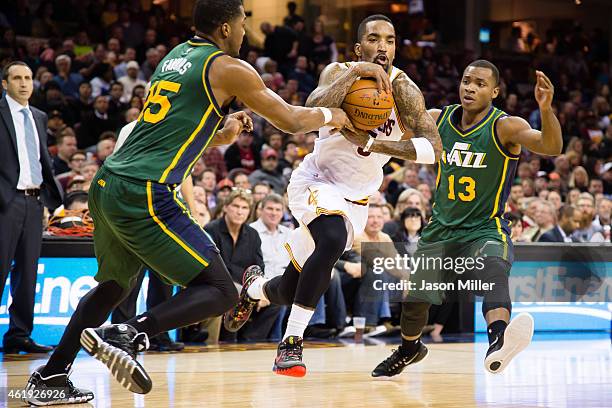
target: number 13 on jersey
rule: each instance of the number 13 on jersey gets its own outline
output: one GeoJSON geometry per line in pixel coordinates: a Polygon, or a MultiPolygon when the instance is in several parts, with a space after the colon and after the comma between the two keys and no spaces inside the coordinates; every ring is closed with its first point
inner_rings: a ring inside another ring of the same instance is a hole
{"type": "MultiPolygon", "coordinates": [[[[457,194],[458,198],[462,201],[468,202],[474,200],[476,196],[475,188],[476,184],[475,180],[471,177],[467,176],[463,176],[458,179],[458,184],[465,186],[465,191],[457,194]]],[[[455,187],[455,176],[451,174],[448,178],[448,187],[449,185],[448,199],[452,200],[456,200],[455,187]]]]}
{"type": "Polygon", "coordinates": [[[159,122],[165,118],[171,107],[167,92],[176,93],[180,90],[181,84],[175,82],[160,80],[152,85],[143,108],[138,118],[138,122],[143,118],[145,122],[154,124],[159,122]],[[152,112],[152,105],[158,105],[159,107],[155,113],[152,112]],[[165,90],[165,94],[160,93],[165,90]]]}

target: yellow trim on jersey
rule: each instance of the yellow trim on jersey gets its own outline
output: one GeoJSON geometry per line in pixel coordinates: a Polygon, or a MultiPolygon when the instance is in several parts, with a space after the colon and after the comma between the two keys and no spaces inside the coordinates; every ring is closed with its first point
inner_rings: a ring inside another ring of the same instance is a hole
{"type": "Polygon", "coordinates": [[[369,197],[364,198],[359,200],[352,200],[345,198],[345,202],[346,201],[350,203],[362,206],[364,206],[368,205],[369,201],[369,197]]]}
{"type": "Polygon", "coordinates": [[[508,247],[507,243],[506,234],[504,234],[501,228],[501,224],[500,219],[501,218],[497,217],[495,219],[498,231],[501,236],[503,243],[504,247],[503,258],[507,260],[508,251],[508,247]]]}
{"type": "Polygon", "coordinates": [[[316,207],[316,212],[317,216],[324,215],[340,215],[345,217],[348,218],[344,212],[340,210],[328,210],[324,208],[320,207],[316,207]]]}
{"type": "Polygon", "coordinates": [[[496,196],[494,206],[491,214],[490,219],[494,217],[497,211],[501,194],[505,181],[507,169],[509,161],[509,157],[504,160],[504,164],[500,183],[496,196]]]}
{"type": "Polygon", "coordinates": [[[194,219],[189,209],[178,199],[177,194],[177,189],[171,190],[169,186],[168,188],[171,192],[172,191],[174,200],[184,212],[191,220],[192,222],[203,230],[202,226],[194,219]]]}
{"type": "Polygon", "coordinates": [[[493,120],[492,131],[491,133],[493,141],[496,147],[501,154],[508,159],[514,160],[518,160],[520,158],[518,157],[513,157],[509,156],[502,150],[497,141],[496,135],[495,132],[495,126],[496,122],[503,114],[503,112],[499,112],[501,113],[493,120]]]}
{"type": "Polygon", "coordinates": [[[443,109],[442,116],[442,118],[437,118],[440,119],[436,122],[439,122],[435,125],[438,127],[438,130],[442,124],[451,110],[451,109],[446,108],[448,109],[443,109]]]}
{"type": "Polygon", "coordinates": [[[187,43],[192,46],[211,46],[214,44],[208,43],[197,43],[193,42],[190,40],[188,40],[187,43]]]}
{"type": "Polygon", "coordinates": [[[436,191],[438,188],[441,177],[441,170],[442,160],[441,158],[438,162],[438,166],[436,180],[436,191]]]}
{"type": "Polygon", "coordinates": [[[203,116],[200,122],[196,128],[191,134],[187,140],[181,147],[173,159],[170,165],[166,168],[161,177],[159,181],[161,183],[165,182],[169,174],[175,167],[183,154],[188,147],[193,141],[196,137],[206,122],[213,108],[212,102],[203,116]]]}
{"type": "Polygon", "coordinates": [[[207,148],[208,146],[215,136],[219,126],[220,125],[223,118],[219,118],[219,119],[213,130],[211,135],[200,152],[196,155],[194,159],[187,168],[186,171],[183,176],[183,181],[191,171],[193,167],[197,161],[202,155],[207,148]]]}
{"type": "Polygon", "coordinates": [[[488,113],[487,115],[480,125],[473,129],[467,133],[464,133],[460,131],[453,125],[451,120],[449,119],[451,118],[453,113],[461,106],[457,105],[448,116],[447,120],[451,127],[462,137],[466,137],[480,129],[491,120],[492,116],[493,117],[496,110],[495,108],[491,109],[492,112],[488,113]]]}
{"type": "Polygon", "coordinates": [[[146,187],[147,195],[147,200],[149,213],[152,218],[160,227],[165,234],[169,236],[194,258],[204,266],[206,267],[210,264],[206,261],[194,251],[185,243],[171,231],[167,228],[165,224],[156,216],[153,205],[152,196],[152,185],[151,181],[147,181],[146,187]]]}
{"type": "Polygon", "coordinates": [[[290,246],[289,243],[285,243],[284,246],[284,247],[288,253],[291,262],[298,271],[299,272],[303,271],[302,270],[302,268],[299,264],[294,256],[290,246]]]}
{"type": "Polygon", "coordinates": [[[213,57],[222,53],[224,52],[219,50],[209,55],[203,66],[202,75],[202,83],[210,103],[214,108],[218,116],[223,117],[224,115],[216,109],[215,102],[213,101],[212,90],[209,90],[206,84],[206,78],[205,76],[207,67],[209,63],[213,57]]]}

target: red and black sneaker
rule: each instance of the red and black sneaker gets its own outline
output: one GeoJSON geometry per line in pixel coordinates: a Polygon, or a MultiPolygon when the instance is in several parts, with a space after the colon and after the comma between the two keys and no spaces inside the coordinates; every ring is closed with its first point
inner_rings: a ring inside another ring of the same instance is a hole
{"type": "Polygon", "coordinates": [[[303,339],[297,336],[290,336],[278,344],[277,355],[274,364],[273,370],[276,374],[297,377],[303,377],[306,373],[306,369],[305,365],[302,361],[303,345],[303,339]]]}
{"type": "Polygon", "coordinates": [[[259,301],[250,297],[247,292],[251,284],[259,277],[264,278],[264,273],[258,265],[250,265],[243,274],[242,287],[238,303],[234,307],[224,314],[223,321],[225,329],[230,332],[236,332],[248,321],[253,309],[258,302],[259,301]]]}

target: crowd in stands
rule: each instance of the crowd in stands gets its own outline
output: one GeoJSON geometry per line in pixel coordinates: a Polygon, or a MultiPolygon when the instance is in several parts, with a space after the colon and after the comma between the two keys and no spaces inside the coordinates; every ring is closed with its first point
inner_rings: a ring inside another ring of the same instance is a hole
{"type": "MultiPolygon", "coordinates": [[[[48,141],[57,180],[66,194],[65,213],[56,215],[48,234],[59,234],[71,210],[82,215],[85,227],[87,190],[95,173],[113,151],[120,128],[137,118],[143,106],[147,83],[159,63],[169,50],[192,35],[188,25],[167,16],[161,6],[144,13],[138,1],[43,1],[35,10],[22,0],[0,3],[0,67],[12,60],[24,60],[34,72],[35,90],[30,103],[48,114],[48,141]]],[[[555,84],[554,108],[563,128],[564,152],[553,159],[523,152],[508,203],[506,217],[512,221],[513,239],[518,242],[610,242],[612,199],[612,139],[610,83],[606,36],[586,32],[577,25],[549,31],[544,41],[514,38],[518,42],[506,51],[486,49],[481,56],[499,65],[501,92],[494,104],[509,114],[522,116],[535,128],[540,128],[540,119],[533,93],[535,68],[544,71],[555,84]]],[[[296,225],[286,206],[286,188],[292,171],[313,148],[316,133],[286,135],[253,113],[254,131],[242,133],[231,146],[209,148],[196,163],[192,172],[194,200],[190,213],[213,236],[234,279],[239,283],[245,267],[254,263],[264,266],[267,277],[280,275],[290,259],[281,247],[287,232],[296,225]]],[[[361,276],[359,242],[416,242],[430,215],[436,177],[436,167],[392,160],[385,167],[385,181],[379,193],[371,198],[366,232],[357,238],[354,250],[346,252],[334,270],[331,286],[319,305],[307,335],[326,337],[346,331],[347,316],[365,316],[372,335],[395,330],[390,322],[393,306],[382,298],[379,303],[361,301],[368,286],[361,276]]],[[[341,54],[333,38],[326,34],[324,17],[307,23],[291,4],[282,25],[262,24],[259,32],[249,32],[240,55],[259,72],[264,83],[288,103],[302,105],[316,85],[321,69],[330,62],[352,60],[351,53],[341,54]]],[[[469,51],[458,53],[399,40],[395,63],[422,89],[428,109],[458,103],[457,91],[463,67],[478,56],[469,51]]],[[[243,340],[278,339],[285,309],[261,302],[251,322],[237,335],[243,340]]],[[[206,323],[212,341],[219,339],[219,320],[206,323]]],[[[221,339],[232,338],[228,333],[220,333],[221,339]]],[[[242,109],[238,101],[233,110],[242,109]]]]}

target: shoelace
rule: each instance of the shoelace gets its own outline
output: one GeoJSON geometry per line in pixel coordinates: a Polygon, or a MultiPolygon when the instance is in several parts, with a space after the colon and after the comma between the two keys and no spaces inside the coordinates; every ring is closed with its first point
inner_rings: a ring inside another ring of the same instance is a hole
{"type": "Polygon", "coordinates": [[[398,368],[398,363],[401,363],[400,362],[405,364],[407,359],[407,356],[402,356],[400,351],[399,348],[397,349],[392,349],[392,355],[388,357],[388,358],[384,360],[383,365],[388,369],[393,369],[398,368]]]}
{"type": "Polygon", "coordinates": [[[287,345],[289,346],[285,348],[285,354],[290,360],[299,361],[301,356],[301,354],[303,347],[300,345],[293,345],[295,346],[287,345]]]}

